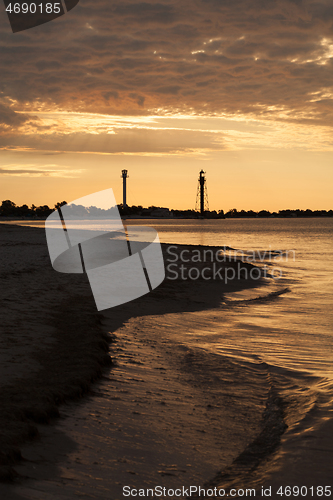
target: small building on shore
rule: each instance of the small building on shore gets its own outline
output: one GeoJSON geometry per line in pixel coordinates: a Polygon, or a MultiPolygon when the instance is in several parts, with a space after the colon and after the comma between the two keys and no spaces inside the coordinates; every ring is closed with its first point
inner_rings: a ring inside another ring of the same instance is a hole
{"type": "Polygon", "coordinates": [[[172,218],[173,216],[173,212],[168,208],[160,207],[151,211],[150,214],[151,217],[162,218],[172,218]]]}

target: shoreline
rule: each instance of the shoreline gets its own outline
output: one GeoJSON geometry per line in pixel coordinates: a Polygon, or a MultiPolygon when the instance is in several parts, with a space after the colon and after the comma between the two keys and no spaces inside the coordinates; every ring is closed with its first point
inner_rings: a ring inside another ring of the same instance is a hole
{"type": "MultiPolygon", "coordinates": [[[[256,385],[265,373],[265,366],[259,365],[257,370],[244,373],[244,364],[238,374],[226,358],[218,356],[216,360],[224,366],[207,365],[205,358],[189,349],[173,343],[171,337],[157,337],[163,323],[180,314],[170,314],[149,316],[139,315],[121,325],[123,316],[119,310],[115,316],[111,310],[104,315],[103,325],[104,331],[117,330],[110,348],[114,363],[112,369],[104,373],[101,381],[95,384],[92,395],[80,401],[67,404],[61,409],[61,418],[54,420],[52,426],[39,425],[42,440],[23,447],[24,462],[16,469],[25,478],[11,487],[0,486],[0,493],[15,500],[65,500],[79,496],[104,500],[120,500],[122,485],[139,488],[160,484],[170,489],[183,484],[197,484],[206,488],[219,487],[256,488],[259,497],[260,485],[273,486],[301,483],[305,462],[308,485],[315,474],[312,459],[313,453],[320,464],[324,458],[316,447],[318,437],[315,432],[309,448],[308,436],[285,439],[282,429],[275,434],[276,425],[284,424],[280,412],[282,407],[273,391],[268,397],[256,385]],[[225,376],[229,372],[232,392],[227,396],[235,398],[232,406],[243,399],[239,390],[247,392],[249,379],[253,385],[252,400],[256,394],[253,409],[240,410],[239,424],[247,429],[245,440],[242,428],[242,442],[226,411],[229,405],[217,393],[226,383],[225,376]],[[234,455],[225,456],[227,449],[222,441],[230,436],[231,431],[234,455]],[[257,444],[263,452],[254,468],[251,453],[258,457],[258,451],[252,446],[257,444]],[[274,439],[282,436],[282,443],[274,454],[274,439]],[[211,383],[219,372],[224,379],[211,383]],[[266,407],[270,413],[261,421],[266,407]],[[228,472],[234,468],[234,477],[228,477],[228,472]],[[256,414],[259,419],[255,428],[256,414]],[[243,372],[242,378],[234,385],[243,372]],[[214,477],[215,480],[202,481],[214,477]],[[265,452],[271,443],[272,448],[265,452]]],[[[328,452],[332,450],[332,440],[326,444],[327,436],[323,427],[319,437],[328,452]]],[[[330,466],[326,464],[321,482],[330,478],[330,466]]],[[[323,426],[332,429],[332,420],[323,426]]]]}
{"type": "Polygon", "coordinates": [[[20,448],[21,443],[39,437],[36,424],[49,421],[59,415],[58,406],[65,401],[80,397],[89,390],[91,382],[100,378],[104,366],[110,365],[111,361],[108,353],[109,340],[102,330],[87,281],[84,276],[73,276],[54,272],[49,262],[46,245],[44,230],[37,228],[29,228],[18,226],[0,225],[2,258],[0,273],[2,279],[1,300],[5,307],[1,308],[0,369],[1,376],[0,409],[0,480],[12,480],[17,476],[13,467],[21,459],[20,448]],[[78,329],[73,333],[72,324],[78,329]]]}
{"type": "MultiPolygon", "coordinates": [[[[150,315],[159,316],[164,314],[208,310],[219,307],[223,294],[263,285],[255,280],[237,280],[227,285],[220,281],[197,281],[167,280],[150,294],[118,307],[104,314],[95,312],[89,286],[84,276],[74,276],[54,272],[50,264],[46,267],[48,259],[44,231],[40,229],[6,225],[8,245],[2,239],[2,246],[25,247],[27,252],[35,250],[37,245],[42,255],[34,255],[41,267],[30,265],[29,270],[17,270],[17,261],[8,275],[10,282],[15,281],[15,276],[21,277],[15,286],[21,286],[22,274],[26,273],[26,286],[33,275],[37,283],[42,278],[43,286],[47,286],[51,299],[48,303],[48,309],[44,310],[41,320],[50,324],[50,311],[57,309],[57,318],[52,317],[52,327],[56,326],[56,332],[52,331],[52,337],[55,341],[51,348],[34,354],[33,359],[41,365],[35,374],[9,385],[2,397],[3,404],[1,413],[2,427],[6,432],[1,438],[2,459],[1,474],[3,480],[15,481],[17,477],[14,466],[20,462],[20,444],[39,435],[35,425],[54,420],[59,414],[58,406],[64,402],[88,393],[91,382],[103,375],[103,368],[111,362],[107,352],[110,337],[100,323],[109,315],[108,328],[112,332],[119,329],[132,318],[143,318],[150,315]],[[76,295],[72,295],[69,290],[76,285],[76,295]],[[78,329],[73,335],[73,325],[78,329]],[[60,297],[64,305],[59,305],[60,297]],[[58,374],[60,365],[62,374],[58,374]],[[11,419],[11,426],[6,425],[11,419]]],[[[214,248],[188,245],[177,245],[180,250],[214,248]]],[[[168,245],[163,243],[162,247],[165,254],[168,245]]],[[[17,305],[22,306],[17,296],[16,301],[17,305]]],[[[25,255],[20,253],[20,260],[25,255]]],[[[245,264],[251,268],[252,264],[245,264]]]]}

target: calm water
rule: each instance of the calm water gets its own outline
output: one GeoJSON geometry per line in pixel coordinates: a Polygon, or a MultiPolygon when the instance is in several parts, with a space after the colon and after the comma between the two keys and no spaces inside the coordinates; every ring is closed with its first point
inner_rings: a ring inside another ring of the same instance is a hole
{"type": "MultiPolygon", "coordinates": [[[[235,329],[244,332],[248,328],[249,337],[245,342],[248,349],[249,339],[253,345],[253,351],[256,355],[259,349],[265,361],[274,362],[289,368],[302,368],[318,374],[324,374],[333,378],[333,318],[332,305],[333,283],[333,219],[314,218],[312,219],[245,219],[209,221],[162,221],[127,221],[136,224],[145,224],[156,228],[162,242],[222,246],[227,246],[248,252],[251,256],[253,251],[280,250],[288,253],[286,258],[273,260],[271,266],[282,269],[282,278],[273,282],[276,287],[289,287],[290,292],[272,303],[251,304],[228,312],[235,323],[235,329]],[[279,341],[273,340],[279,337],[279,341]]],[[[237,340],[238,336],[235,332],[232,336],[232,346],[237,340]]],[[[239,293],[240,298],[248,299],[247,293],[239,293]]]]}

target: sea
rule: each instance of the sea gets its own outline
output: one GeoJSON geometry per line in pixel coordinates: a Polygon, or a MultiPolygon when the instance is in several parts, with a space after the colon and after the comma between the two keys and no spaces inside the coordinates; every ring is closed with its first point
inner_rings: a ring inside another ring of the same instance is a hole
{"type": "Polygon", "coordinates": [[[232,249],[229,253],[261,266],[266,262],[273,277],[270,286],[276,290],[287,291],[280,299],[271,302],[262,300],[262,293],[272,293],[261,289],[238,292],[226,297],[229,301],[225,313],[228,317],[223,320],[224,325],[228,321],[228,333],[225,326],[219,335],[218,328],[209,348],[221,354],[243,356],[249,359],[260,357],[264,362],[280,368],[305,372],[317,377],[325,377],[329,380],[333,379],[333,218],[315,218],[257,219],[188,220],[128,220],[128,225],[143,225],[152,227],[157,230],[161,242],[165,243],[228,247],[232,249]]]}
{"type": "MultiPolygon", "coordinates": [[[[251,443],[246,444],[249,469],[254,461],[260,462],[258,457],[275,453],[283,439],[297,435],[299,439],[317,431],[326,422],[333,417],[333,228],[333,218],[252,218],[246,219],[195,220],[159,219],[127,219],[126,225],[154,227],[157,231],[161,242],[176,245],[201,245],[218,247],[261,267],[268,266],[270,277],[258,287],[225,294],[218,310],[205,309],[148,318],[143,326],[159,332],[157,338],[191,352],[197,362],[191,365],[193,370],[197,368],[207,384],[207,376],[211,376],[211,387],[222,383],[217,375],[223,367],[229,367],[230,379],[225,378],[229,393],[240,372],[249,385],[238,397],[243,399],[242,408],[251,413],[252,384],[265,386],[267,429],[260,428],[266,445],[266,452],[258,451],[258,441],[255,450],[251,452],[251,443]],[[210,366],[203,376],[203,366],[210,366]]],[[[227,447],[235,448],[231,439],[225,442],[225,449],[218,468],[221,474],[212,473],[206,480],[219,485],[227,484],[234,471],[240,474],[236,456],[231,466],[227,447]],[[223,474],[224,467],[229,467],[227,475],[223,474]]],[[[24,221],[23,225],[42,226],[40,221],[24,221]]],[[[242,456],[242,450],[238,450],[238,458],[242,456]]]]}

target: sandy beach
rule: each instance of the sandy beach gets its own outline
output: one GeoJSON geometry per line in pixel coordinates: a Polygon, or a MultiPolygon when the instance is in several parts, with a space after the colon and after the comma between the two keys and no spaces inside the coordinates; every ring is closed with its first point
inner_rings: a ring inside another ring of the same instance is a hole
{"type": "MultiPolygon", "coordinates": [[[[316,460],[325,460],[317,439],[324,441],[328,454],[332,449],[324,429],[312,439],[303,440],[301,449],[297,437],[284,446],[283,439],[286,428],[281,402],[264,364],[235,363],[221,356],[207,356],[203,350],[188,348],[183,341],[179,325],[199,322],[201,312],[214,315],[222,315],[223,294],[262,285],[258,280],[211,281],[167,280],[153,292],[130,303],[97,314],[86,276],[56,273],[50,266],[43,229],[0,225],[2,258],[1,262],[2,294],[0,354],[1,386],[0,437],[1,497],[13,500],[47,500],[79,498],[123,499],[123,488],[152,488],[160,484],[167,488],[197,487],[241,488],[277,486],[282,480],[297,481],[297,474],[304,478],[304,469],[311,471],[311,455],[316,454],[316,460]]],[[[323,468],[323,480],[328,481],[330,470],[323,468]]],[[[178,251],[192,248],[179,245],[178,251]]],[[[168,246],[162,245],[165,256],[168,246]]]]}
{"type": "Polygon", "coordinates": [[[10,466],[20,458],[19,444],[38,435],[36,423],[45,422],[58,415],[58,405],[65,400],[82,395],[88,389],[90,382],[101,375],[102,367],[111,362],[108,352],[108,339],[99,327],[100,319],[96,314],[93,301],[89,293],[89,288],[84,276],[68,276],[55,273],[50,265],[43,230],[1,225],[1,315],[0,357],[1,389],[1,431],[0,474],[1,478],[13,478],[16,474],[10,466]]]}

